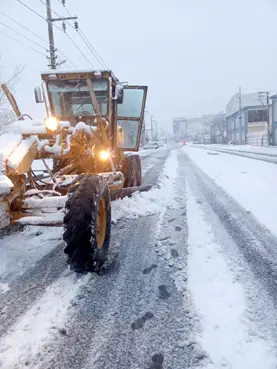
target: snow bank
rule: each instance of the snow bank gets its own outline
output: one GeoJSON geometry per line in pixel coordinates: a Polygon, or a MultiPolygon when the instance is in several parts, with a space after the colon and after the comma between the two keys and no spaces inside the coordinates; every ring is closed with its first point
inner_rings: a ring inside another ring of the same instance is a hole
{"type": "Polygon", "coordinates": [[[277,187],[276,164],[273,164],[228,154],[220,153],[217,155],[207,155],[206,151],[187,147],[185,151],[194,162],[210,177],[239,203],[247,210],[251,212],[257,219],[273,233],[277,236],[277,224],[274,216],[277,208],[277,187]]]}
{"type": "Polygon", "coordinates": [[[62,277],[50,286],[43,295],[24,316],[22,316],[16,324],[12,326],[8,334],[1,340],[0,345],[1,367],[7,369],[28,367],[29,368],[36,368],[41,367],[41,357],[47,357],[51,351],[49,348],[54,337],[60,335],[59,331],[64,328],[67,318],[67,314],[71,301],[75,299],[81,288],[87,284],[92,276],[88,275],[79,279],[74,273],[70,275],[62,277]]]}
{"type": "Polygon", "coordinates": [[[229,269],[223,255],[221,247],[216,241],[200,207],[189,188],[188,189],[187,213],[189,234],[188,241],[188,287],[201,320],[202,330],[197,338],[200,344],[210,357],[211,361],[206,368],[210,369],[225,368],[244,369],[248,368],[255,369],[272,369],[276,367],[276,357],[273,343],[249,333],[250,325],[246,317],[246,305],[244,292],[240,284],[235,281],[235,277],[229,269]]]}
{"type": "Polygon", "coordinates": [[[112,219],[115,223],[122,218],[138,218],[136,217],[151,215],[156,213],[160,213],[166,209],[169,202],[170,202],[172,194],[171,187],[177,175],[177,151],[172,151],[165,164],[164,169],[159,179],[159,184],[148,192],[138,193],[133,194],[132,197],[117,200],[112,203],[112,219]]]}
{"type": "Polygon", "coordinates": [[[277,156],[277,147],[271,147],[273,146],[268,147],[262,146],[253,146],[248,144],[246,145],[231,145],[216,144],[212,145],[202,145],[201,148],[205,148],[218,149],[222,150],[222,149],[230,151],[239,151],[248,152],[254,154],[256,153],[259,154],[267,156],[277,156]]]}

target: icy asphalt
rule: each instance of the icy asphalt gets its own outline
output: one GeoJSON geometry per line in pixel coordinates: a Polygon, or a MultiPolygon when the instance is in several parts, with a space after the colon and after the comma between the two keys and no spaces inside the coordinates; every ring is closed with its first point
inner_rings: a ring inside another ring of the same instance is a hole
{"type": "Polygon", "coordinates": [[[0,368],[81,369],[174,369],[197,368],[268,369],[277,367],[277,300],[277,238],[251,214],[232,198],[192,161],[182,148],[168,148],[142,155],[144,183],[154,183],[158,185],[147,195],[137,195],[134,200],[127,199],[114,205],[112,239],[109,260],[101,275],[76,276],[66,268],[60,230],[31,228],[0,238],[0,368]]]}

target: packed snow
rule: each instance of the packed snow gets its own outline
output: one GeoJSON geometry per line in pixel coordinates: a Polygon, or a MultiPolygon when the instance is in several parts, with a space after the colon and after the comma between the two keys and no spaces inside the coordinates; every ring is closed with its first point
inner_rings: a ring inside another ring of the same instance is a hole
{"type": "Polygon", "coordinates": [[[201,147],[205,148],[218,149],[222,149],[232,151],[241,151],[249,153],[262,155],[269,156],[277,156],[277,148],[276,146],[266,147],[261,146],[243,145],[229,145],[216,144],[212,145],[204,145],[201,147]]]}
{"type": "Polygon", "coordinates": [[[114,201],[112,205],[112,219],[115,224],[120,218],[136,218],[140,216],[145,216],[163,212],[165,210],[168,203],[168,199],[172,197],[171,189],[175,179],[177,176],[177,168],[178,164],[176,151],[172,151],[167,159],[162,173],[159,178],[158,185],[154,187],[148,192],[136,193],[131,196],[133,197],[128,197],[114,201]]]}
{"type": "Polygon", "coordinates": [[[73,272],[60,278],[49,287],[47,289],[42,297],[38,301],[34,303],[33,307],[12,326],[9,332],[1,342],[0,345],[1,367],[6,368],[21,368],[25,367],[40,368],[40,355],[47,356],[50,350],[48,346],[55,338],[64,327],[71,302],[77,295],[81,288],[88,283],[91,278],[90,274],[79,279],[73,272]]]}
{"type": "Polygon", "coordinates": [[[34,135],[45,134],[47,133],[46,127],[43,121],[23,120],[19,120],[21,121],[16,121],[10,124],[3,127],[3,131],[4,133],[25,134],[30,134],[34,135]]]}
{"type": "Polygon", "coordinates": [[[185,151],[194,162],[210,177],[248,211],[249,211],[265,226],[273,233],[277,236],[277,224],[274,216],[277,208],[277,186],[276,165],[256,160],[231,155],[222,153],[218,153],[218,155],[210,155],[204,150],[187,147],[185,151]]]}
{"type": "Polygon", "coordinates": [[[5,237],[5,242],[1,242],[0,251],[1,251],[0,268],[0,283],[5,283],[4,281],[12,279],[21,274],[31,267],[42,257],[53,250],[62,239],[62,229],[59,227],[42,228],[40,227],[35,226],[27,228],[19,234],[12,234],[5,237]],[[24,246],[24,252],[21,251],[24,246]]]}
{"type": "Polygon", "coordinates": [[[221,246],[217,241],[199,203],[188,186],[187,210],[189,235],[188,240],[188,285],[197,313],[200,318],[201,330],[198,334],[197,338],[202,347],[209,355],[211,362],[205,368],[209,369],[224,368],[247,369],[271,369],[276,368],[275,345],[267,339],[256,336],[250,330],[251,320],[249,320],[246,313],[247,309],[243,287],[236,281],[225,260],[223,251],[221,246]]]}
{"type": "Polygon", "coordinates": [[[36,136],[32,136],[25,139],[21,141],[19,145],[15,148],[11,155],[8,157],[7,164],[9,167],[14,169],[18,167],[31,148],[36,142],[37,141],[37,137],[36,136]]]}
{"type": "Polygon", "coordinates": [[[9,156],[21,142],[22,138],[21,134],[7,133],[0,135],[0,172],[4,173],[6,169],[6,161],[9,156]]]}

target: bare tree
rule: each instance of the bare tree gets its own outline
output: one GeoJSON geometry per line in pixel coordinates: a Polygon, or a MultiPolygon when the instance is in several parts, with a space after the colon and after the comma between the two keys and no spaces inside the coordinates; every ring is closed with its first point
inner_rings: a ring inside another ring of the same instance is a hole
{"type": "MultiPolygon", "coordinates": [[[[1,126],[5,123],[15,120],[15,115],[9,104],[8,100],[6,98],[5,94],[1,88],[0,86],[0,126],[1,126]]],[[[7,85],[11,92],[14,92],[16,87],[20,80],[19,76],[23,71],[25,66],[19,65],[17,66],[16,66],[11,76],[7,77],[5,76],[3,72],[3,67],[2,69],[0,65],[0,85],[4,83],[7,85]]]]}

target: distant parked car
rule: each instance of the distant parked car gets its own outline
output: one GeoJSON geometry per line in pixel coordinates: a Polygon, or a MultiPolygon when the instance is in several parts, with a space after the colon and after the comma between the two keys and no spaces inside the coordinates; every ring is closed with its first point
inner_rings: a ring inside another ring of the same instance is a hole
{"type": "Polygon", "coordinates": [[[145,150],[150,150],[157,149],[161,146],[157,143],[155,141],[154,143],[150,143],[143,148],[145,150]]]}
{"type": "Polygon", "coordinates": [[[186,140],[182,140],[184,141],[181,141],[182,146],[183,145],[187,145],[187,141],[186,140]]]}

